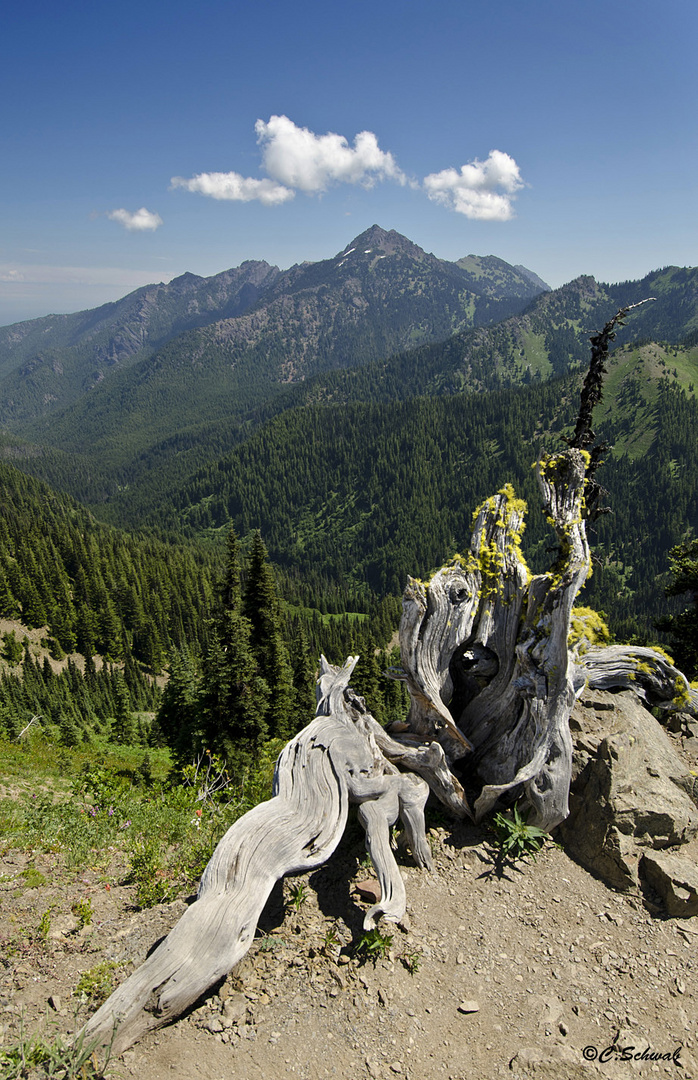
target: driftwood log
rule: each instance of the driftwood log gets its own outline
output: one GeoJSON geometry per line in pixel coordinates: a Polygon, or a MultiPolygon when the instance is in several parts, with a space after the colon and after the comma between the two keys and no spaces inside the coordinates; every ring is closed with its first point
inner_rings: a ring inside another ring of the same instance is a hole
{"type": "Polygon", "coordinates": [[[381,918],[400,922],[406,907],[405,888],[389,844],[390,826],[400,817],[414,860],[429,869],[432,857],[425,833],[424,807],[430,791],[457,816],[480,819],[501,800],[521,799],[533,823],[550,830],[567,817],[572,761],[569,719],[575,699],[586,688],[632,688],[651,704],[698,715],[698,694],[665,656],[656,650],[615,646],[600,648],[583,639],[569,645],[572,606],[591,568],[585,521],[601,492],[593,476],[600,460],[590,427],[591,409],[599,397],[605,351],[622,312],[596,336],[574,437],[560,454],[542,457],[536,466],[544,513],[557,535],[558,555],[548,572],[532,576],[519,545],[526,508],[508,485],[479,507],[467,555],[457,554],[426,582],[410,578],[404,594],[400,636],[402,671],[411,702],[406,722],[384,731],[349,684],[356,656],[339,669],[321,660],[316,718],[285,747],[277,761],[273,797],[238,820],[220,841],[202,877],[197,898],[163,942],[90,1019],[83,1032],[85,1039],[121,1052],[142,1035],[176,1018],[233,968],[248,950],[263,908],[276,881],[284,875],[310,870],[329,858],[343,834],[350,802],[356,803],[381,888],[381,901],[367,912],[364,925],[368,930],[381,918]],[[474,795],[472,808],[453,766],[457,763],[474,795]]]}
{"type": "Polygon", "coordinates": [[[119,1054],[144,1034],[179,1016],[215,983],[223,978],[246,953],[253,939],[260,914],[276,881],[286,874],[310,870],[327,860],[338,844],[346,824],[349,803],[360,803],[359,815],[367,835],[367,845],[381,885],[382,900],[367,912],[364,925],[369,930],[380,917],[399,922],[405,912],[406,900],[404,884],[390,847],[390,826],[400,817],[416,863],[430,868],[432,855],[425,835],[424,808],[430,789],[425,781],[413,773],[402,773],[380,753],[373,733],[383,731],[366,710],[363,700],[346,689],[358,657],[350,657],[340,670],[322,660],[316,718],[284,748],[277,763],[273,798],[255,807],[232,825],[219,843],[201,879],[197,897],[167,937],[136,971],[119,987],[89,1021],[84,1030],[85,1040],[112,1046],[112,1053],[119,1054]]]}

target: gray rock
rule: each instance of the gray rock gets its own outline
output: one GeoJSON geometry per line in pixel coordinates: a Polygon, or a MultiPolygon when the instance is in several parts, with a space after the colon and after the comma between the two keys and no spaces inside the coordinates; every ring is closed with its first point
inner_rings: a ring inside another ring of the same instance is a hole
{"type": "Polygon", "coordinates": [[[615,694],[595,690],[590,704],[575,706],[571,726],[575,747],[575,759],[570,797],[570,817],[559,827],[559,838],[570,855],[613,887],[623,889],[637,888],[639,882],[639,862],[644,850],[665,848],[687,843],[698,834],[698,810],[687,792],[694,780],[658,722],[630,691],[615,694]]]}
{"type": "Polygon", "coordinates": [[[643,855],[640,868],[641,873],[647,880],[650,885],[661,897],[670,916],[682,918],[698,915],[698,868],[692,861],[677,854],[662,852],[648,852],[643,855]]]}
{"type": "Polygon", "coordinates": [[[248,1005],[245,995],[236,992],[229,995],[223,1006],[222,1013],[223,1017],[233,1022],[241,1021],[245,1017],[248,1005]]]}

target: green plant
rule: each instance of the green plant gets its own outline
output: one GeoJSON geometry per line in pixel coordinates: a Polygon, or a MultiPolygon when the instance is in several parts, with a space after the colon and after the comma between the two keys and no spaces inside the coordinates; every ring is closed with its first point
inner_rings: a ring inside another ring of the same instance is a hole
{"type": "Polygon", "coordinates": [[[279,946],[280,943],[279,939],[270,935],[266,935],[257,940],[257,948],[259,952],[268,952],[272,951],[279,946]]]}
{"type": "Polygon", "coordinates": [[[113,973],[117,965],[109,961],[103,961],[81,975],[73,994],[84,1003],[89,1003],[94,1006],[99,1006],[109,997],[113,989],[113,973]]]}
{"type": "Polygon", "coordinates": [[[323,939],[322,948],[326,955],[335,951],[340,944],[340,940],[338,935],[336,926],[332,925],[326,931],[323,939]]]}
{"type": "Polygon", "coordinates": [[[290,897],[289,904],[297,913],[308,898],[308,891],[306,885],[302,882],[301,882],[290,885],[290,897]]]}
{"type": "Polygon", "coordinates": [[[493,819],[492,826],[496,841],[503,856],[514,860],[530,856],[534,858],[536,854],[542,847],[548,835],[543,829],[527,824],[528,812],[523,815],[515,804],[511,817],[498,812],[493,819]]]}
{"type": "Polygon", "coordinates": [[[96,1054],[97,1042],[86,1042],[83,1031],[73,1040],[64,1043],[60,1035],[35,1034],[30,1037],[25,1034],[23,1017],[20,1022],[19,1040],[16,1044],[0,1048],[0,1080],[54,1080],[102,1080],[111,1056],[111,1045],[106,1048],[104,1064],[100,1067],[96,1054]]]}
{"type": "Polygon", "coordinates": [[[408,970],[411,975],[415,975],[420,970],[422,959],[422,954],[420,950],[415,950],[404,955],[401,959],[403,966],[408,970]]]}
{"type": "Polygon", "coordinates": [[[25,884],[26,888],[37,888],[46,884],[46,877],[32,865],[30,865],[22,872],[22,876],[25,880],[25,884]]]}
{"type": "Polygon", "coordinates": [[[363,954],[364,959],[372,959],[375,963],[377,960],[386,956],[392,945],[393,939],[392,935],[382,933],[377,927],[363,933],[356,949],[357,954],[363,954]]]}
{"type": "Polygon", "coordinates": [[[82,929],[91,924],[93,914],[91,900],[89,899],[81,899],[75,902],[71,907],[71,912],[78,918],[79,922],[78,929],[82,929]]]}
{"type": "Polygon", "coordinates": [[[155,837],[137,836],[131,846],[127,880],[136,886],[136,903],[143,908],[151,907],[160,902],[168,895],[170,885],[165,876],[162,864],[162,854],[159,841],[155,837]]]}
{"type": "Polygon", "coordinates": [[[51,927],[51,914],[54,907],[49,907],[43,914],[40,920],[38,928],[38,935],[44,942],[47,938],[51,927]]]}

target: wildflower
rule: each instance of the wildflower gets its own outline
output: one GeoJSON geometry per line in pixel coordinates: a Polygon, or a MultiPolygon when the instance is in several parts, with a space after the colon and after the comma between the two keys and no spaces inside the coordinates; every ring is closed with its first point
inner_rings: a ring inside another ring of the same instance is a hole
{"type": "Polygon", "coordinates": [[[195,812],[197,817],[199,817],[199,819],[202,815],[202,811],[201,809],[197,809],[195,812]]]}
{"type": "Polygon", "coordinates": [[[114,812],[113,808],[110,808],[108,812],[108,816],[110,817],[113,816],[114,812]]]}
{"type": "Polygon", "coordinates": [[[123,830],[130,826],[131,822],[130,818],[124,822],[120,827],[121,830],[123,830]]]}

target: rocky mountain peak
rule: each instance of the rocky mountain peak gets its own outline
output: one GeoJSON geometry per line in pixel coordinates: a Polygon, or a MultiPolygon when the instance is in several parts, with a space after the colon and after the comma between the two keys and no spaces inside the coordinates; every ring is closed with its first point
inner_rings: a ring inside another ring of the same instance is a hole
{"type": "Polygon", "coordinates": [[[357,236],[339,253],[337,257],[345,257],[355,252],[387,255],[399,253],[421,258],[425,257],[425,252],[406,237],[394,230],[387,231],[375,224],[357,236]]]}

